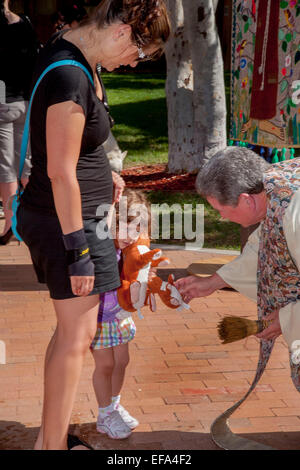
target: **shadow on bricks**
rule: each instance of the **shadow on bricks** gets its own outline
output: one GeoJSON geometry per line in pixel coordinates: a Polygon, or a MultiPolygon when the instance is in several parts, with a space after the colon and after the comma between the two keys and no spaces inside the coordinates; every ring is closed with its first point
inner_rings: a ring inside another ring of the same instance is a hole
{"type": "Polygon", "coordinates": [[[176,280],[180,278],[185,277],[189,274],[188,273],[186,269],[166,268],[158,268],[157,270],[157,274],[163,281],[167,281],[170,274],[173,274],[176,280]]]}
{"type": "Polygon", "coordinates": [[[38,283],[32,264],[6,264],[4,265],[0,265],[0,290],[3,291],[48,291],[46,284],[38,283]]]}
{"type": "Polygon", "coordinates": [[[39,428],[35,427],[27,427],[20,422],[12,421],[0,421],[0,450],[32,450],[36,438],[38,434],[39,428]]]}
{"type": "MultiPolygon", "coordinates": [[[[112,450],[116,451],[141,450],[151,450],[155,451],[164,450],[222,450],[212,440],[210,434],[198,432],[185,432],[172,430],[168,430],[147,432],[139,432],[136,429],[129,438],[122,440],[113,440],[104,435],[100,435],[96,430],[94,421],[93,423],[76,424],[70,426],[70,432],[80,437],[85,440],[96,450],[112,450]]],[[[39,428],[26,426],[19,422],[13,421],[0,421],[0,450],[31,450],[33,446],[38,433],[39,428]]],[[[262,433],[240,434],[242,437],[268,445],[278,450],[299,450],[300,432],[276,432],[272,433],[262,433]]]]}
{"type": "MultiPolygon", "coordinates": [[[[74,425],[74,434],[80,436],[92,445],[95,450],[99,449],[108,450],[222,450],[213,441],[210,433],[169,430],[146,432],[138,432],[138,428],[132,433],[130,437],[124,440],[112,440],[106,436],[99,435],[95,428],[95,423],[87,423],[74,425]]],[[[277,450],[299,450],[300,431],[298,432],[251,433],[245,434],[239,434],[240,436],[272,447],[277,450]]]]}

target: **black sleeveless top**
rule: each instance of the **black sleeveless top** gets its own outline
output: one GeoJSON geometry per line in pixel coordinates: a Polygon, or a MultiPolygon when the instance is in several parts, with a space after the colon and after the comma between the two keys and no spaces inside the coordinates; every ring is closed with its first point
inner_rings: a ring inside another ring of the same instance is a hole
{"type": "MultiPolygon", "coordinates": [[[[79,158],[76,171],[81,193],[83,219],[96,218],[97,207],[101,204],[112,204],[113,185],[110,165],[102,145],[108,136],[110,128],[110,119],[105,104],[106,98],[105,91],[102,85],[104,100],[99,99],[93,86],[84,71],[77,67],[67,65],[58,67],[47,73],[38,86],[34,99],[31,112],[31,136],[32,170],[29,181],[21,198],[21,204],[30,209],[48,214],[56,215],[51,183],[47,173],[46,134],[46,120],[47,108],[57,103],[71,100],[78,104],[82,107],[86,119],[79,158]]],[[[61,36],[65,32],[59,32],[53,36],[46,46],[40,53],[34,75],[33,84],[35,83],[45,68],[55,61],[69,59],[81,62],[89,71],[92,77],[94,76],[92,69],[79,49],[61,36]]]]}

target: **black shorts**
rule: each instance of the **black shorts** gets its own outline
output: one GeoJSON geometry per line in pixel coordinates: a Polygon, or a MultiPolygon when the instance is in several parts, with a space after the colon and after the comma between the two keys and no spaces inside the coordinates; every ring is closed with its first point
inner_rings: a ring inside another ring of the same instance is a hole
{"type": "MultiPolygon", "coordinates": [[[[23,206],[19,206],[17,214],[17,230],[22,239],[28,247],[30,252],[34,268],[39,282],[48,284],[51,299],[64,299],[76,297],[72,292],[70,280],[68,273],[65,248],[63,243],[61,226],[57,217],[30,210],[23,206]]],[[[86,236],[91,258],[95,266],[95,273],[94,290],[88,295],[98,294],[112,290],[120,286],[120,282],[118,266],[114,241],[109,238],[101,240],[97,237],[96,228],[99,220],[95,219],[89,219],[83,221],[86,236]]]]}

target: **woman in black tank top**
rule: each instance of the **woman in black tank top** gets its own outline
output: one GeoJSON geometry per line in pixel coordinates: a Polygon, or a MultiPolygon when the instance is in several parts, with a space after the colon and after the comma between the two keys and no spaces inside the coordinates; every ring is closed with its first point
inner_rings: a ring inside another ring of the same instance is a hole
{"type": "Polygon", "coordinates": [[[163,0],[103,0],[95,10],[93,16],[82,22],[78,28],[58,33],[43,50],[35,74],[35,81],[48,65],[59,60],[69,59],[81,62],[94,78],[95,88],[89,81],[84,71],[79,68],[68,65],[54,69],[44,77],[38,88],[32,105],[31,126],[32,170],[29,182],[25,189],[17,215],[17,230],[29,248],[38,280],[47,283],[57,316],[57,328],[47,350],[45,364],[45,395],[42,426],[34,449],[67,449],[69,423],[84,356],[93,339],[96,329],[100,293],[118,288],[119,281],[116,255],[112,239],[99,240],[96,234],[97,222],[103,216],[99,208],[113,202],[113,183],[110,167],[102,146],[108,135],[110,125],[104,90],[96,75],[96,66],[100,63],[107,71],[112,71],[122,65],[136,66],[139,60],[150,60],[161,53],[170,33],[168,16],[163,0]]]}

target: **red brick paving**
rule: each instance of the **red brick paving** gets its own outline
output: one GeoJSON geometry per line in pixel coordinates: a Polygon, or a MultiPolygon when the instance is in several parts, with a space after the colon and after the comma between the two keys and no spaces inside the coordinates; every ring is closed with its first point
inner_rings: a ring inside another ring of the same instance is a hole
{"type": "MultiPolygon", "coordinates": [[[[122,396],[122,402],[141,422],[130,438],[123,441],[113,441],[95,432],[97,408],[91,381],[93,362],[90,354],[86,357],[72,418],[76,431],[98,449],[179,449],[218,449],[210,437],[210,427],[213,420],[237,401],[247,391],[255,372],[258,353],[258,342],[254,337],[229,345],[221,345],[217,335],[216,324],[225,315],[231,313],[255,318],[256,306],[238,293],[230,290],[221,290],[207,298],[191,301],[192,311],[177,312],[169,310],[158,302],[158,312],[152,313],[144,308],[144,321],[135,316],[137,327],[136,339],[131,343],[131,359],[122,396]]],[[[0,340],[5,341],[7,352],[7,363],[0,366],[0,449],[31,449],[40,421],[42,401],[42,385],[44,352],[55,327],[55,319],[50,299],[45,288],[36,282],[27,249],[24,245],[13,242],[0,250],[0,340]]],[[[232,431],[279,449],[298,449],[300,433],[300,398],[290,379],[287,349],[282,339],[278,339],[267,369],[256,389],[248,399],[233,415],[230,421],[232,431]]],[[[167,251],[172,263],[166,272],[160,271],[162,276],[172,269],[181,275],[189,264],[200,258],[209,258],[217,255],[187,251],[167,251]]]]}

